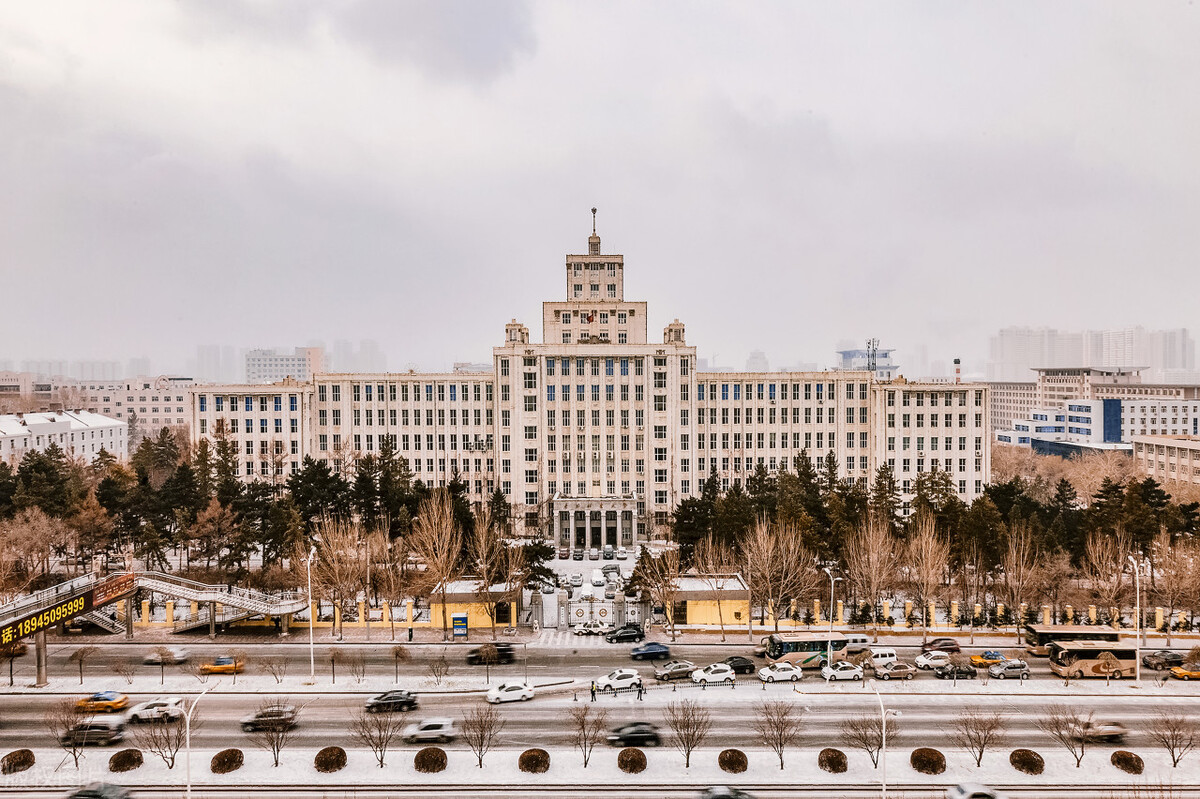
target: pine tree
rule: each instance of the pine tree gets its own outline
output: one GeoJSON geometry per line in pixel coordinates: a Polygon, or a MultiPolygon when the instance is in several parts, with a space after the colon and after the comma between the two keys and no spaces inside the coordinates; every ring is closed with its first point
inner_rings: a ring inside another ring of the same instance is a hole
{"type": "Polygon", "coordinates": [[[883,462],[877,469],[871,491],[869,503],[869,509],[875,518],[886,525],[891,533],[895,534],[899,531],[900,517],[900,491],[891,466],[883,462]]]}

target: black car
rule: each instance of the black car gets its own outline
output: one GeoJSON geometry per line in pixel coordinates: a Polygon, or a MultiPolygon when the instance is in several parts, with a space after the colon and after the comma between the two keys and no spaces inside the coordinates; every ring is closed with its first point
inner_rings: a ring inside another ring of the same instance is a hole
{"type": "MultiPolygon", "coordinates": [[[[490,665],[503,664],[509,664],[513,662],[515,658],[515,649],[513,645],[509,643],[499,642],[498,643],[490,644],[484,646],[490,646],[495,648],[496,658],[490,665]]],[[[466,658],[467,665],[484,665],[483,646],[471,649],[466,658]]]]}
{"type": "Polygon", "coordinates": [[[1184,654],[1167,650],[1160,650],[1148,653],[1142,657],[1142,664],[1147,668],[1155,670],[1168,670],[1177,666],[1181,666],[1185,660],[1184,654]]]}
{"type": "Polygon", "coordinates": [[[627,625],[606,634],[605,639],[608,643],[641,642],[645,637],[645,632],[639,625],[627,625]]]}
{"type": "Polygon", "coordinates": [[[403,690],[393,690],[367,700],[365,704],[366,711],[373,712],[411,711],[418,707],[418,701],[416,695],[409,691],[403,690]]]}
{"type": "Polygon", "coordinates": [[[748,658],[741,656],[731,656],[721,661],[730,666],[735,674],[753,674],[756,670],[755,664],[748,658]]]}
{"type": "Polygon", "coordinates": [[[974,666],[965,663],[963,664],[947,664],[934,668],[934,675],[940,679],[971,679],[977,677],[977,670],[974,666]]]}
{"type": "Polygon", "coordinates": [[[572,560],[576,561],[580,561],[584,560],[584,549],[574,549],[572,555],[572,560]]]}
{"type": "Polygon", "coordinates": [[[87,785],[69,794],[67,799],[127,799],[132,796],[128,789],[119,785],[95,782],[87,785]]]}
{"type": "Polygon", "coordinates": [[[657,727],[647,722],[635,722],[613,729],[607,737],[608,743],[613,746],[629,747],[655,747],[660,745],[661,739],[657,727]]]}
{"type": "Polygon", "coordinates": [[[938,637],[930,640],[921,645],[921,653],[932,651],[941,651],[953,653],[961,652],[960,646],[955,639],[946,637],[938,637]]]}
{"type": "Polygon", "coordinates": [[[253,715],[242,718],[240,723],[243,730],[250,733],[265,730],[278,730],[291,729],[297,726],[298,711],[294,706],[280,704],[258,709],[253,715]]]}

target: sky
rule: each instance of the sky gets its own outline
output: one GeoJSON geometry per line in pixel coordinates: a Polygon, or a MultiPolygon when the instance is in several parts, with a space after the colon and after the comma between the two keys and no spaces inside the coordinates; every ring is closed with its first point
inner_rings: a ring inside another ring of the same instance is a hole
{"type": "Polygon", "coordinates": [[[594,205],[605,251],[625,254],[627,299],[648,300],[651,337],[677,317],[702,358],[740,367],[752,350],[763,350],[774,367],[831,360],[837,342],[867,339],[982,371],[989,336],[1005,325],[1195,327],[1200,223],[1200,7],[1190,2],[577,2],[354,0],[178,0],[162,3],[11,3],[0,25],[0,358],[151,359],[160,372],[182,368],[198,344],[295,347],[314,340],[377,339],[393,368],[447,369],[453,361],[488,361],[510,318],[522,320],[539,340],[541,301],[562,299],[564,254],[585,252],[594,205]]]}

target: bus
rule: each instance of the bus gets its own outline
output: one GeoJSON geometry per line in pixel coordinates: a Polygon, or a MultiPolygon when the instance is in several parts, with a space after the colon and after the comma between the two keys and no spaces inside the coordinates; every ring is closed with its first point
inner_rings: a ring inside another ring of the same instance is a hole
{"type": "Polygon", "coordinates": [[[1052,672],[1057,675],[1076,679],[1086,677],[1110,677],[1114,679],[1135,675],[1137,663],[1137,642],[1126,643],[1094,640],[1052,641],[1049,645],[1049,664],[1052,672]],[[1115,661],[1105,657],[1105,653],[1111,654],[1115,661]]]}
{"type": "Polygon", "coordinates": [[[1053,641],[1072,641],[1083,640],[1116,642],[1120,640],[1120,631],[1108,627],[1084,625],[1043,625],[1027,624],[1025,628],[1025,647],[1027,652],[1035,656],[1049,656],[1049,644],[1053,641]]]}
{"type": "Polygon", "coordinates": [[[761,640],[761,646],[767,658],[772,662],[783,660],[803,668],[819,668],[827,664],[827,653],[831,651],[833,661],[839,660],[847,645],[847,638],[840,632],[789,632],[773,634],[761,640]]]}

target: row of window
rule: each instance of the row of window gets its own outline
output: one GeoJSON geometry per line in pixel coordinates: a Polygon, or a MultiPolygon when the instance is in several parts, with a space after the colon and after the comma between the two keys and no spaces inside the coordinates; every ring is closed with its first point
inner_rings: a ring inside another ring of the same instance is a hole
{"type": "MultiPolygon", "coordinates": [[[[275,395],[271,397],[264,395],[259,395],[257,404],[253,395],[247,395],[242,398],[235,395],[228,397],[228,412],[237,412],[240,404],[246,413],[254,413],[256,403],[260,412],[283,412],[283,395],[275,395]]],[[[213,398],[214,412],[224,412],[226,396],[216,394],[213,398]]],[[[199,412],[208,412],[208,395],[202,394],[198,396],[199,412]]],[[[295,413],[298,409],[298,396],[293,394],[288,396],[288,410],[295,413]]]]}

